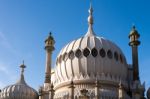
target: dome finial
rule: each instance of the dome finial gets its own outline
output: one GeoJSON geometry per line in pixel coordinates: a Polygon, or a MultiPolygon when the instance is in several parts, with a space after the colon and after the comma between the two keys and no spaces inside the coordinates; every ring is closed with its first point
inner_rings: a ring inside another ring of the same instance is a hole
{"type": "Polygon", "coordinates": [[[52,36],[52,32],[51,33],[50,31],[49,36],[52,36]]]}
{"type": "Polygon", "coordinates": [[[88,31],[85,36],[94,36],[95,34],[93,30],[93,25],[94,21],[93,17],[93,13],[92,0],[90,0],[90,6],[89,10],[88,23],[89,24],[88,31]]]}
{"type": "Polygon", "coordinates": [[[26,67],[24,64],[24,59],[22,65],[20,65],[21,71],[21,73],[19,81],[18,80],[17,84],[22,84],[26,85],[26,83],[24,79],[24,70],[26,67]]]}
{"type": "Polygon", "coordinates": [[[24,70],[26,67],[24,64],[24,60],[23,59],[23,64],[21,65],[20,66],[21,70],[21,74],[25,75],[24,74],[24,70]]]}
{"type": "Polygon", "coordinates": [[[93,11],[92,4],[92,0],[90,0],[90,5],[89,14],[88,21],[89,25],[93,25],[93,11]]]}
{"type": "Polygon", "coordinates": [[[135,30],[136,28],[135,24],[133,22],[132,26],[132,30],[135,30]]]}

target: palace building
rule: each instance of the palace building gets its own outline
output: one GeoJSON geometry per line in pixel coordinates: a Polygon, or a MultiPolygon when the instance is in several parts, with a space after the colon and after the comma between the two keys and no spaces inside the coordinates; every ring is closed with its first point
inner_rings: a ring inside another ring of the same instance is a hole
{"type": "Polygon", "coordinates": [[[140,81],[139,73],[138,54],[138,47],[140,43],[139,39],[140,35],[134,25],[129,34],[129,45],[132,50],[132,64],[128,64],[125,56],[121,49],[114,43],[109,40],[99,36],[94,32],[93,26],[94,22],[92,5],[90,5],[88,20],[88,28],[87,32],[84,36],[72,41],[62,48],[56,59],[55,66],[52,66],[51,63],[53,51],[55,50],[55,40],[51,33],[45,41],[46,60],[45,73],[45,79],[44,84],[39,88],[38,92],[32,88],[25,82],[24,75],[24,69],[25,67],[24,63],[20,66],[21,68],[20,80],[15,83],[4,88],[0,92],[0,99],[150,99],[150,89],[146,92],[147,98],[145,95],[145,84],[140,81]]]}

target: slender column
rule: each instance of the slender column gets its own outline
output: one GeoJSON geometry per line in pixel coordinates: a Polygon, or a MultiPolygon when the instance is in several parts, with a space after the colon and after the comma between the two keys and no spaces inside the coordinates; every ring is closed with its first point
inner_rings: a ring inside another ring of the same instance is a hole
{"type": "Polygon", "coordinates": [[[130,39],[129,45],[131,46],[132,50],[132,58],[133,72],[133,81],[137,81],[135,80],[139,81],[140,80],[139,77],[139,71],[138,56],[138,46],[140,45],[140,41],[138,40],[140,36],[138,32],[135,28],[135,26],[133,26],[131,31],[129,35],[129,39],[130,39]]]}
{"type": "Polygon", "coordinates": [[[53,84],[51,84],[50,95],[50,99],[54,99],[54,88],[53,84]]]}
{"type": "Polygon", "coordinates": [[[68,99],[74,99],[74,87],[75,89],[74,84],[72,80],[69,87],[70,89],[70,97],[69,95],[70,98],[68,99]]]}
{"type": "Polygon", "coordinates": [[[99,99],[99,95],[100,97],[99,92],[99,84],[98,80],[96,80],[95,85],[95,99],[99,99]]]}
{"type": "Polygon", "coordinates": [[[44,98],[40,95],[39,94],[39,99],[43,99],[44,98]]]}
{"type": "Polygon", "coordinates": [[[39,89],[39,99],[43,99],[43,88],[41,86],[39,89]]]}
{"type": "Polygon", "coordinates": [[[133,80],[136,81],[134,80],[139,80],[139,70],[138,57],[138,50],[137,46],[132,46],[132,60],[133,64],[132,62],[134,70],[133,71],[133,80]]]}
{"type": "Polygon", "coordinates": [[[50,83],[51,81],[51,74],[50,76],[51,72],[51,58],[52,52],[51,51],[47,49],[46,52],[46,62],[45,75],[45,83],[50,83]]]}
{"type": "Polygon", "coordinates": [[[120,80],[118,92],[119,92],[119,97],[118,95],[119,99],[125,99],[124,90],[123,86],[121,81],[120,80]]]}
{"type": "Polygon", "coordinates": [[[45,39],[45,43],[46,57],[46,61],[45,74],[45,84],[50,84],[51,82],[51,67],[52,67],[51,65],[52,61],[51,63],[52,57],[51,59],[52,55],[52,51],[53,52],[55,48],[54,47],[55,42],[54,37],[53,39],[51,32],[50,34],[46,40],[45,39]]]}

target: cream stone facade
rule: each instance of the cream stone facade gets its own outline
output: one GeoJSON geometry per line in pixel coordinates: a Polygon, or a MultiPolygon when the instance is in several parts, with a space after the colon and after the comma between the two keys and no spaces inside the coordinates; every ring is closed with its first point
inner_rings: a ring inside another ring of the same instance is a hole
{"type": "MultiPolygon", "coordinates": [[[[138,56],[138,45],[140,45],[140,41],[138,39],[140,36],[134,25],[129,35],[130,42],[129,43],[132,49],[132,58],[133,64],[128,64],[125,56],[119,47],[114,43],[104,38],[97,35],[96,34],[93,29],[93,25],[94,21],[93,16],[93,9],[91,4],[89,11],[88,23],[89,25],[87,33],[82,37],[72,41],[62,48],[58,56],[53,70],[51,64],[52,57],[51,57],[55,47],[54,48],[55,41],[51,33],[45,41],[46,58],[45,75],[45,81],[42,87],[39,88],[38,92],[37,92],[26,84],[24,78],[24,74],[23,74],[25,66],[24,64],[20,66],[22,68],[20,81],[13,85],[7,87],[1,90],[0,95],[0,99],[146,99],[145,94],[144,96],[145,90],[145,83],[141,83],[139,75],[138,56]]],[[[150,88],[147,92],[147,99],[150,99],[150,88]]]]}

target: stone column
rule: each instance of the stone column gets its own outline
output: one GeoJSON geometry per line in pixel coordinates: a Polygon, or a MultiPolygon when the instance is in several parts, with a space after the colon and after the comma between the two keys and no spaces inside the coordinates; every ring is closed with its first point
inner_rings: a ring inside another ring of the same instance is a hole
{"type": "Polygon", "coordinates": [[[54,37],[53,39],[51,32],[50,34],[46,40],[45,39],[45,44],[46,56],[46,60],[45,73],[45,82],[44,83],[45,87],[48,87],[50,85],[51,81],[51,69],[52,65],[51,67],[52,61],[52,57],[51,59],[52,55],[52,51],[53,52],[55,48],[54,47],[55,42],[54,37]]]}
{"type": "Polygon", "coordinates": [[[72,80],[69,87],[70,88],[70,92],[69,99],[74,99],[74,87],[75,89],[74,84],[72,80]]]}
{"type": "Polygon", "coordinates": [[[54,99],[54,91],[55,93],[53,84],[51,84],[51,87],[49,95],[51,96],[49,96],[50,98],[48,99],[54,99]]]}
{"type": "Polygon", "coordinates": [[[100,95],[99,94],[99,82],[100,81],[96,80],[95,85],[95,99],[99,99],[100,95]]]}
{"type": "Polygon", "coordinates": [[[121,82],[121,80],[119,84],[118,94],[119,94],[118,98],[121,99],[125,99],[125,94],[123,86],[121,82]]]}
{"type": "Polygon", "coordinates": [[[43,99],[42,93],[43,95],[42,87],[40,87],[39,90],[39,99],[43,99]]]}

